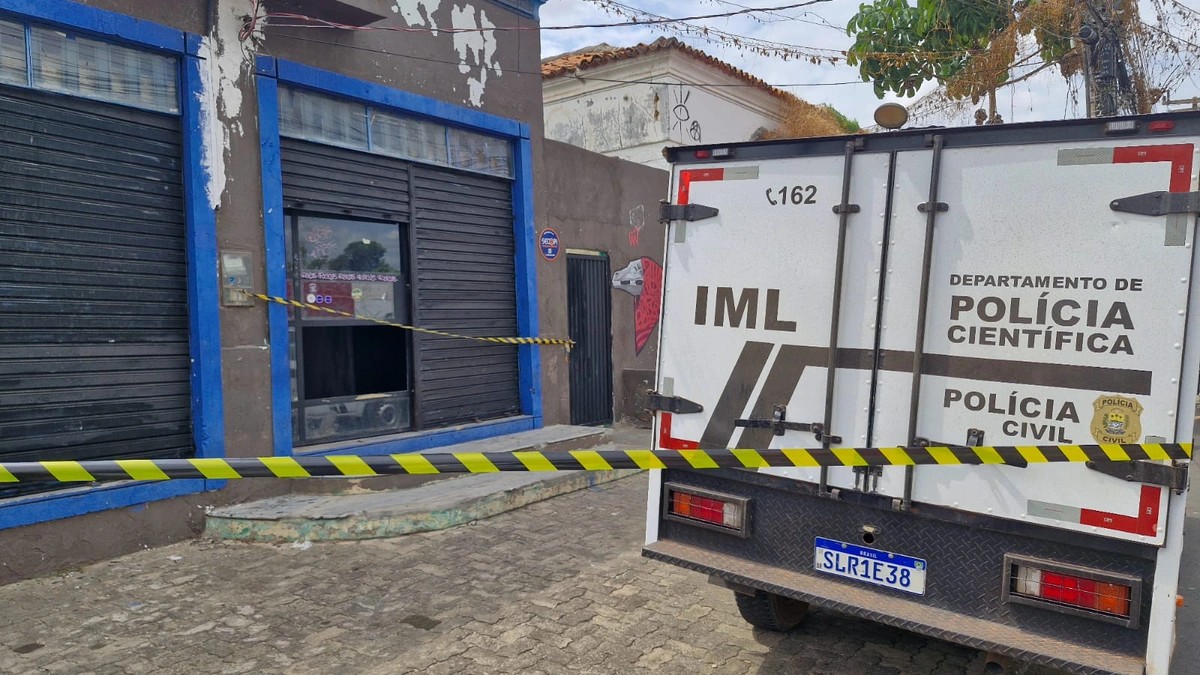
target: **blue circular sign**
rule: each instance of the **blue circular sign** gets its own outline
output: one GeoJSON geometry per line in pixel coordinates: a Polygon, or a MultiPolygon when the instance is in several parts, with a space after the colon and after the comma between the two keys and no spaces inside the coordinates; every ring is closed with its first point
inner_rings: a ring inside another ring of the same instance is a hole
{"type": "Polygon", "coordinates": [[[548,261],[553,261],[558,257],[560,249],[560,242],[558,234],[552,229],[547,228],[542,231],[539,240],[539,247],[542,257],[548,261]]]}

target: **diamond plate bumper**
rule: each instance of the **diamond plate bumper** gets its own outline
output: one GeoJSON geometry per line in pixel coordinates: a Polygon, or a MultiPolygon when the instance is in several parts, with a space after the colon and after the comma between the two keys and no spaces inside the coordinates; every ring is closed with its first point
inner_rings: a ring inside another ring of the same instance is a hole
{"type": "MultiPolygon", "coordinates": [[[[799,599],[818,606],[1022,660],[1080,673],[1143,673],[1147,622],[1135,630],[1035,607],[1003,603],[1000,596],[1005,552],[1139,576],[1147,585],[1153,583],[1153,547],[1102,550],[1105,543],[1077,535],[1050,537],[1018,522],[1006,531],[899,512],[816,496],[809,485],[748,471],[708,472],[665,471],[662,479],[750,498],[754,530],[746,540],[668,520],[659,522],[660,540],[645,547],[644,556],[719,577],[736,584],[799,599]],[[929,560],[927,594],[921,597],[814,572],[813,545],[815,536],[860,542],[864,524],[878,533],[871,547],[929,560]]],[[[1149,598],[1145,598],[1141,615],[1149,616],[1149,598]]]]}

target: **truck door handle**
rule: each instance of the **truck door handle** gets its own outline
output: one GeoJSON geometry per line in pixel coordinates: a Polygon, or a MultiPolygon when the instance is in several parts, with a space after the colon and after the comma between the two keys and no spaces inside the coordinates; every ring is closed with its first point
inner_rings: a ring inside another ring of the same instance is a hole
{"type": "Polygon", "coordinates": [[[775,405],[773,411],[773,417],[768,419],[761,418],[736,419],[734,423],[735,427],[750,428],[762,428],[771,429],[774,435],[781,436],[787,431],[805,431],[813,433],[818,442],[822,442],[827,438],[832,444],[841,443],[842,438],[827,433],[823,424],[818,422],[808,423],[802,423],[786,421],[786,405],[775,405]]]}

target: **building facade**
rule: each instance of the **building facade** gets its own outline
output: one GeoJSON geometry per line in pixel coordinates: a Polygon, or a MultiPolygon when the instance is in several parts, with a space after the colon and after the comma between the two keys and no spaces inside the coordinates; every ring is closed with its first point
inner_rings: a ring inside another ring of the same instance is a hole
{"type": "Polygon", "coordinates": [[[595,152],[663,169],[669,168],[661,150],[666,146],[758,140],[778,128],[797,98],[674,38],[661,38],[652,43],[620,48],[602,44],[543,61],[546,137],[595,152]]]}
{"type": "MultiPolygon", "coordinates": [[[[305,1],[243,0],[0,0],[0,168],[7,182],[0,194],[0,427],[0,460],[195,458],[408,452],[571,421],[571,368],[584,368],[560,347],[499,345],[379,326],[378,321],[411,324],[464,336],[566,336],[573,330],[603,338],[603,316],[573,313],[567,298],[600,269],[579,264],[601,253],[627,268],[639,248],[652,258],[653,229],[633,245],[666,187],[665,173],[648,172],[611,207],[621,222],[603,214],[573,224],[536,184],[545,179],[536,0],[471,0],[463,4],[384,0],[305,1]],[[540,248],[545,230],[559,229],[562,249],[540,248]],[[308,309],[262,299],[247,293],[304,301],[308,309]],[[569,281],[576,266],[592,276],[569,281]]],[[[189,536],[202,528],[204,507],[288,491],[285,481],[226,481],[199,463],[195,480],[66,486],[59,482],[0,484],[0,535],[7,557],[0,581],[189,536]]],[[[611,285],[612,268],[604,286],[612,312],[633,314],[634,295],[611,285]]],[[[643,370],[654,342],[645,330],[615,337],[640,346],[643,370]]]]}

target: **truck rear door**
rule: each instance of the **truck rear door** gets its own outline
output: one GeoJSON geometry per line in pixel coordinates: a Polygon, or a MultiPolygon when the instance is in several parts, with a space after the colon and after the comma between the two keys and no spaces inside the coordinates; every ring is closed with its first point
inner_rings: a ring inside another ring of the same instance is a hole
{"type": "MultiPolygon", "coordinates": [[[[659,416],[658,447],[812,448],[947,445],[1062,446],[1189,441],[1180,389],[1194,233],[1186,216],[1130,213],[1129,196],[1191,190],[1194,144],[1111,139],[944,149],[932,134],[927,149],[676,166],[676,203],[714,207],[715,217],[672,221],[668,236],[659,392],[699,403],[703,411],[659,416]],[[835,377],[830,381],[830,344],[836,340],[835,377]]],[[[893,496],[898,504],[925,503],[1151,544],[1164,543],[1168,490],[1114,477],[1078,462],[1048,464],[1045,453],[1028,449],[1029,467],[964,466],[770,469],[764,471],[838,488],[893,496]]]]}
{"type": "MultiPolygon", "coordinates": [[[[658,447],[681,449],[693,447],[784,448],[866,444],[869,440],[870,411],[889,161],[888,156],[843,154],[749,162],[729,161],[718,168],[679,166],[674,174],[675,203],[718,209],[716,217],[672,221],[668,235],[658,392],[701,404],[702,412],[659,415],[658,447]],[[838,342],[835,392],[829,412],[826,408],[831,338],[838,342]],[[855,177],[843,195],[847,170],[855,177]],[[838,335],[831,332],[833,318],[838,319],[838,335]],[[835,208],[845,203],[857,205],[852,209],[835,208]]],[[[819,468],[773,469],[796,479],[819,481],[819,468]]]]}
{"type": "Polygon", "coordinates": [[[1028,467],[887,467],[878,483],[877,491],[909,500],[1156,545],[1164,542],[1169,491],[1162,486],[1122,480],[1079,463],[1042,463],[1080,444],[1190,442],[1190,396],[1181,396],[1182,367],[1195,232],[1185,214],[1154,215],[1155,201],[1142,208],[1130,197],[1157,192],[1182,193],[1190,191],[1196,150],[1191,143],[1106,139],[940,150],[940,140],[929,150],[897,153],[880,340],[881,355],[875,409],[875,444],[887,446],[918,443],[1064,447],[1059,451],[1027,450],[1028,467]],[[914,354],[921,355],[920,376],[914,380],[914,354]],[[936,189],[939,211],[925,208],[936,189]],[[933,234],[930,253],[923,251],[927,230],[933,234]]]}

